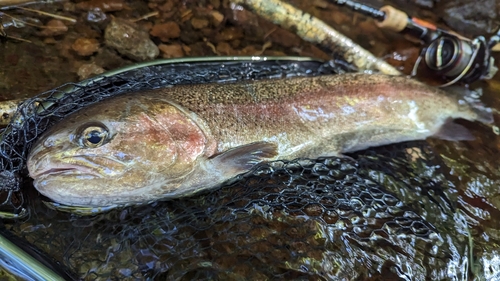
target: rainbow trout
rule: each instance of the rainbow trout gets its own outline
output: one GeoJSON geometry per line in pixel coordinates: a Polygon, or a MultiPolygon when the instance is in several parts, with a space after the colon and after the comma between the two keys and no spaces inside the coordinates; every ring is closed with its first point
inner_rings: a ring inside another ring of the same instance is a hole
{"type": "Polygon", "coordinates": [[[28,156],[28,170],[38,191],[58,203],[77,206],[108,206],[150,202],[159,199],[181,197],[212,188],[238,175],[249,171],[254,165],[263,161],[304,157],[336,156],[370,147],[412,140],[421,140],[432,136],[449,140],[469,140],[473,137],[465,128],[450,121],[456,118],[492,123],[491,110],[465,102],[457,96],[404,77],[361,74],[343,74],[339,75],[278,80],[267,80],[220,85],[216,84],[188,85],[120,95],[80,110],[68,116],[42,135],[28,156]]]}

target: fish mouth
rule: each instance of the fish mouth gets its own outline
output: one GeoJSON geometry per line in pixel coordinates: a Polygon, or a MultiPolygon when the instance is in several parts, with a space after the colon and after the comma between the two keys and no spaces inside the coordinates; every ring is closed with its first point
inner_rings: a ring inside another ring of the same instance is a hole
{"type": "Polygon", "coordinates": [[[100,177],[96,172],[89,168],[77,165],[67,164],[62,165],[58,165],[50,167],[38,169],[31,173],[30,172],[30,176],[34,179],[50,176],[59,175],[85,175],[89,176],[100,177]]]}

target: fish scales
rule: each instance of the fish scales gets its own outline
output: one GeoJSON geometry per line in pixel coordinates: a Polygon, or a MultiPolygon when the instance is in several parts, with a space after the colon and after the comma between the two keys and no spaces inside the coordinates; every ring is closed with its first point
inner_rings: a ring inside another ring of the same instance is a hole
{"type": "MultiPolygon", "coordinates": [[[[238,84],[217,85],[209,84],[176,87],[163,90],[157,93],[163,95],[195,113],[206,122],[218,144],[218,153],[239,145],[271,138],[279,140],[284,147],[279,155],[283,157],[317,157],[317,152],[308,153],[304,151],[292,153],[291,149],[309,142],[323,142],[322,156],[337,155],[341,152],[347,152],[353,150],[345,146],[343,141],[334,140],[340,135],[353,136],[353,131],[362,136],[373,131],[387,131],[386,139],[380,139],[375,145],[395,142],[399,136],[394,132],[411,129],[420,124],[413,124],[417,122],[433,125],[433,120],[427,120],[425,115],[407,118],[413,104],[402,104],[403,100],[418,100],[420,112],[439,111],[443,108],[458,111],[458,105],[455,98],[443,94],[439,90],[405,78],[381,75],[348,74],[344,75],[291,79],[286,81],[286,86],[276,81],[261,81],[238,84]],[[336,132],[332,138],[332,127],[336,132]]],[[[367,143],[355,148],[360,149],[372,146],[367,143]]],[[[365,138],[369,143],[372,138],[365,138]]],[[[352,144],[357,139],[351,139],[352,144]]]]}
{"type": "Polygon", "coordinates": [[[70,115],[43,134],[34,146],[28,158],[28,169],[36,187],[42,194],[61,204],[80,206],[96,206],[125,205],[186,196],[215,187],[239,174],[247,172],[257,163],[279,159],[291,159],[301,157],[340,156],[344,153],[396,142],[424,139],[431,136],[454,140],[466,140],[472,137],[466,129],[449,121],[460,117],[472,121],[491,122],[491,112],[479,105],[466,103],[456,94],[450,94],[408,78],[383,75],[352,74],[221,84],[186,85],[121,95],[90,106],[70,115]]]}

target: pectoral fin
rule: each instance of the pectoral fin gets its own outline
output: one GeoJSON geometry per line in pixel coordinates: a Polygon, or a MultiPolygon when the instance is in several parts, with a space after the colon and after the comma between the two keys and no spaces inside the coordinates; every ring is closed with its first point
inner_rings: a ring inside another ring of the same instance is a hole
{"type": "Polygon", "coordinates": [[[254,166],[259,163],[277,156],[277,146],[275,143],[265,142],[256,142],[250,144],[234,148],[220,154],[210,159],[211,164],[215,167],[219,166],[222,169],[232,174],[240,174],[249,170],[254,166]]]}
{"type": "Polygon", "coordinates": [[[253,166],[263,161],[269,160],[278,155],[278,147],[276,144],[267,142],[256,142],[246,145],[237,147],[209,158],[200,159],[199,164],[190,174],[186,176],[177,188],[169,191],[169,196],[174,197],[187,196],[203,190],[208,190],[217,186],[223,183],[228,183],[232,180],[236,180],[238,175],[245,173],[251,170],[253,166]]]}
{"type": "Polygon", "coordinates": [[[278,155],[276,144],[267,142],[258,142],[234,148],[210,158],[202,160],[199,166],[189,175],[175,191],[170,191],[170,194],[177,197],[209,189],[219,185],[225,182],[227,183],[231,180],[236,180],[238,175],[248,172],[254,166],[262,161],[269,160],[278,155]]]}

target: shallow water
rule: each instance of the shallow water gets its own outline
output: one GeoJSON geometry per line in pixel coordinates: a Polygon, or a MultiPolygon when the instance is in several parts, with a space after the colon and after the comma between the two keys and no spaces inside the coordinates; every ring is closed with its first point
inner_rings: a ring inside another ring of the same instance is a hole
{"type": "MultiPolygon", "coordinates": [[[[354,229],[362,226],[375,229],[380,222],[366,219],[368,215],[354,211],[342,211],[343,198],[355,207],[359,196],[335,195],[340,207],[332,203],[322,202],[325,206],[337,206],[337,215],[315,206],[313,195],[291,190],[289,196],[273,198],[274,202],[285,202],[291,198],[309,198],[286,206],[297,206],[298,212],[260,205],[251,200],[267,194],[286,194],[282,185],[277,187],[257,178],[238,189],[221,191],[215,206],[210,204],[214,196],[137,208],[130,208],[95,217],[80,218],[48,209],[40,203],[36,191],[29,189],[28,205],[33,209],[28,219],[18,222],[4,222],[11,231],[24,238],[87,279],[127,278],[133,280],[150,276],[161,280],[203,278],[242,279],[252,272],[254,279],[276,278],[317,279],[340,277],[372,280],[389,276],[392,263],[409,266],[401,271],[413,272],[415,280],[433,271],[432,277],[450,279],[443,268],[468,269],[469,273],[490,280],[500,277],[500,173],[498,155],[500,139],[490,128],[474,123],[463,123],[477,136],[477,141],[456,143],[436,140],[427,141],[440,161],[417,161],[411,168],[394,164],[392,176],[375,171],[361,177],[369,177],[388,188],[386,192],[397,195],[395,217],[411,210],[412,215],[402,216],[413,226],[422,219],[437,229],[419,237],[417,228],[408,227],[413,233],[396,233],[382,245],[349,236],[361,234],[354,229]],[[348,269],[364,273],[357,276],[349,275],[348,269]],[[433,232],[440,233],[441,240],[431,236],[433,232]],[[261,189],[256,195],[248,190],[261,189]],[[239,213],[246,203],[246,212],[239,213]],[[381,256],[391,261],[381,261],[381,256]]],[[[62,35],[41,36],[35,27],[7,28],[8,35],[29,39],[31,44],[10,39],[0,46],[0,99],[25,98],[67,82],[79,80],[77,71],[92,61],[107,70],[132,63],[131,59],[125,59],[102,47],[93,56],[80,56],[71,46],[78,37],[90,37],[102,42],[102,30],[109,19],[91,22],[82,20],[98,14],[95,10],[81,9],[69,3],[39,5],[46,11],[74,17],[79,20],[62,35]]],[[[224,1],[210,1],[197,5],[193,2],[164,1],[154,6],[173,5],[170,11],[166,7],[161,16],[165,21],[172,20],[187,30],[186,34],[163,43],[167,45],[184,44],[183,55],[200,56],[227,54],[301,55],[328,58],[328,53],[299,40],[296,36],[237,9],[233,9],[224,1]],[[228,19],[217,27],[194,29],[186,23],[194,18],[206,19],[210,6],[228,19]]],[[[326,7],[318,0],[313,6],[298,0],[293,3],[327,22],[379,56],[401,66],[408,74],[419,48],[401,37],[375,28],[372,21],[332,7],[326,7]]],[[[473,86],[483,88],[485,105],[500,109],[500,80],[498,75],[491,80],[473,86]]],[[[128,1],[128,6],[133,8],[108,13],[118,17],[137,18],[147,13],[149,7],[141,1],[128,1]]],[[[7,14],[35,18],[45,23],[50,19],[25,12],[6,10],[7,14]]],[[[378,210],[376,204],[364,199],[360,201],[367,211],[378,210]]],[[[158,18],[138,23],[148,29],[158,18]]],[[[298,186],[311,175],[300,174],[298,186]]],[[[457,278],[465,281],[466,275],[457,278]]]]}

